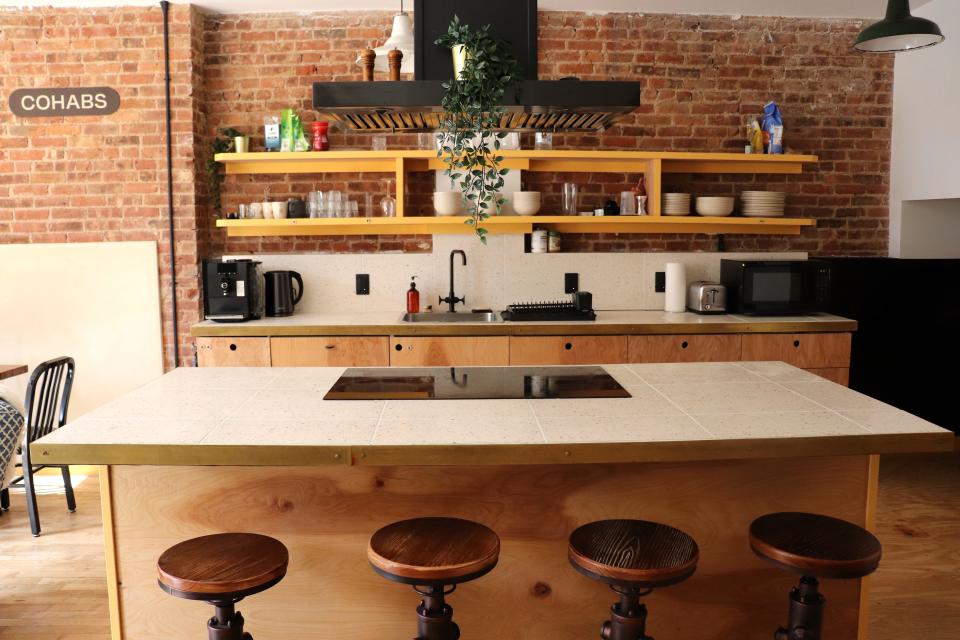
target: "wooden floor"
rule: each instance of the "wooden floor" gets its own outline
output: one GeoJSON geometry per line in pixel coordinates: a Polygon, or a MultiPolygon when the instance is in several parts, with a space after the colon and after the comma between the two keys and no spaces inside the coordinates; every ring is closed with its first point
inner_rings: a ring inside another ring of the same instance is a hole
{"type": "MultiPolygon", "coordinates": [[[[902,640],[909,637],[927,640],[954,640],[960,636],[960,453],[949,455],[884,457],[881,466],[878,532],[884,547],[884,558],[874,580],[870,607],[870,640],[902,640]]],[[[12,509],[0,518],[0,638],[42,640],[109,640],[97,479],[89,477],[77,490],[78,512],[67,514],[62,494],[51,494],[39,496],[43,535],[37,539],[30,536],[22,495],[12,495],[12,509]]],[[[829,583],[823,585],[829,598],[829,583]]],[[[201,624],[197,638],[204,635],[201,624]]]]}

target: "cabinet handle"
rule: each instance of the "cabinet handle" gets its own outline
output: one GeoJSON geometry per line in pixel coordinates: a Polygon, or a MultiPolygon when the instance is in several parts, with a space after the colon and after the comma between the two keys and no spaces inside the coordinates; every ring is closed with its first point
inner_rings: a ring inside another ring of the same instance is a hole
{"type": "Polygon", "coordinates": [[[683,349],[687,349],[689,345],[690,344],[686,341],[683,341],[681,344],[681,348],[683,349]]]}
{"type": "Polygon", "coordinates": [[[573,347],[572,343],[567,342],[564,346],[565,349],[569,351],[570,349],[571,351],[573,347]]]}
{"type": "Polygon", "coordinates": [[[238,350],[237,349],[237,345],[232,343],[229,346],[229,350],[234,351],[238,350]]]}
{"type": "Polygon", "coordinates": [[[800,340],[796,340],[792,343],[795,348],[799,348],[800,346],[800,340]]]}
{"type": "Polygon", "coordinates": [[[327,350],[331,350],[335,349],[335,345],[325,345],[324,349],[325,348],[327,350]]]}

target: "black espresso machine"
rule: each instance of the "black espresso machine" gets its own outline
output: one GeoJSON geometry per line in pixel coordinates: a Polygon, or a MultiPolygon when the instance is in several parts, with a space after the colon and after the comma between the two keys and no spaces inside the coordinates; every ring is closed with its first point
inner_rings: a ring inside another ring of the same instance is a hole
{"type": "Polygon", "coordinates": [[[240,322],[262,318],[264,314],[264,301],[265,281],[260,262],[247,259],[237,260],[203,260],[204,319],[220,322],[240,322]]]}

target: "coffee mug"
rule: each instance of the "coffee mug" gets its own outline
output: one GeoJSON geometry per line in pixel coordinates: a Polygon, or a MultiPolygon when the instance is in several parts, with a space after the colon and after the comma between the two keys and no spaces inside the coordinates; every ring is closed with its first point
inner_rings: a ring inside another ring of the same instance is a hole
{"type": "Polygon", "coordinates": [[[272,203],[268,201],[261,202],[263,217],[266,219],[273,219],[273,210],[272,203]]]}
{"type": "Polygon", "coordinates": [[[287,215],[287,204],[284,202],[278,202],[280,201],[271,203],[272,209],[273,219],[286,219],[287,215]]]}

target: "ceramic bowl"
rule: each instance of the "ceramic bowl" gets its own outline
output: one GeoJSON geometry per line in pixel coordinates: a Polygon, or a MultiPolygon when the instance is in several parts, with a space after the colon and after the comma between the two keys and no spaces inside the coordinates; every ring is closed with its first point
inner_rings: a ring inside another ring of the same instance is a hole
{"type": "Polygon", "coordinates": [[[531,191],[533,192],[515,192],[513,195],[513,209],[519,215],[536,215],[541,209],[541,192],[531,191]]]}
{"type": "Polygon", "coordinates": [[[434,193],[434,206],[436,214],[440,216],[455,216],[461,213],[463,204],[463,194],[459,191],[439,191],[434,193]]]}
{"type": "Polygon", "coordinates": [[[732,214],[735,206],[735,198],[731,197],[698,197],[696,200],[696,209],[697,213],[703,216],[710,216],[725,217],[732,214]]]}

